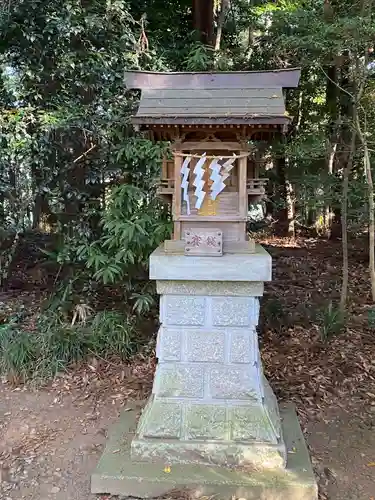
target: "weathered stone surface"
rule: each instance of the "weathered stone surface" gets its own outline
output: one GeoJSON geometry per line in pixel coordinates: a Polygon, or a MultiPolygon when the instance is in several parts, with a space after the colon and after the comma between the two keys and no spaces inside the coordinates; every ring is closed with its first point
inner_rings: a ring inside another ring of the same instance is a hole
{"type": "Polygon", "coordinates": [[[231,439],[238,441],[250,441],[267,442],[277,444],[277,439],[267,414],[261,405],[237,407],[230,410],[232,414],[231,416],[232,430],[231,439]]]}
{"type": "MultiPolygon", "coordinates": [[[[203,466],[199,464],[185,465],[171,464],[170,474],[164,472],[165,462],[154,463],[138,462],[130,459],[130,446],[137,420],[137,411],[125,411],[116,425],[110,432],[105,450],[91,479],[91,491],[95,494],[108,494],[139,498],[153,498],[166,495],[173,490],[180,490],[185,487],[191,491],[191,496],[195,498],[212,496],[217,500],[229,500],[233,498],[243,498],[247,500],[317,500],[318,496],[316,483],[305,442],[294,409],[289,407],[282,412],[285,441],[290,454],[288,454],[287,468],[252,470],[250,475],[248,470],[236,470],[225,467],[203,466]]],[[[126,410],[133,409],[129,406],[126,410]]]]}
{"type": "Polygon", "coordinates": [[[218,332],[210,333],[203,330],[193,330],[185,332],[187,339],[187,345],[186,360],[193,362],[225,362],[225,332],[218,332]]]}
{"type": "Polygon", "coordinates": [[[182,335],[181,330],[173,329],[171,328],[161,327],[158,334],[157,349],[157,356],[160,361],[180,361],[182,352],[182,335]]]}
{"type": "Polygon", "coordinates": [[[231,331],[230,345],[230,349],[229,358],[231,363],[253,363],[256,358],[258,349],[257,338],[257,334],[254,328],[249,328],[242,330],[235,330],[231,331]]]}
{"type": "Polygon", "coordinates": [[[260,390],[257,372],[254,368],[239,368],[232,366],[221,366],[210,370],[210,376],[209,380],[210,387],[209,391],[213,399],[244,399],[255,400],[260,399],[260,390]]]}
{"type": "Polygon", "coordinates": [[[181,295],[226,296],[233,296],[260,297],[263,295],[264,287],[264,283],[262,282],[219,281],[174,281],[169,280],[165,281],[157,281],[157,293],[161,295],[181,295]]]}
{"type": "Polygon", "coordinates": [[[141,417],[139,427],[139,433],[147,437],[172,438],[180,438],[182,426],[182,406],[180,402],[164,402],[155,400],[151,398],[144,410],[141,417]]]}
{"type": "Polygon", "coordinates": [[[274,430],[275,434],[280,439],[282,436],[281,422],[280,417],[278,405],[276,397],[269,383],[262,373],[262,385],[264,393],[264,406],[274,430]]]}
{"type": "Polygon", "coordinates": [[[203,325],[205,321],[205,304],[206,299],[202,297],[174,296],[166,295],[161,297],[161,322],[167,326],[177,326],[190,325],[192,326],[203,325]]]}
{"type": "Polygon", "coordinates": [[[256,303],[257,299],[253,297],[212,297],[212,324],[215,326],[230,326],[234,327],[241,326],[256,326],[258,323],[258,317],[256,303]]]}
{"type": "Polygon", "coordinates": [[[221,366],[210,370],[209,387],[210,387],[209,391],[213,399],[255,400],[260,399],[260,388],[256,369],[247,368],[240,368],[232,366],[221,366]]]}
{"type": "Polygon", "coordinates": [[[286,453],[283,445],[275,445],[264,443],[254,443],[248,444],[224,441],[213,442],[208,440],[186,441],[171,439],[167,440],[149,439],[146,438],[142,439],[134,439],[131,446],[132,450],[132,459],[142,461],[159,461],[169,464],[191,464],[237,466],[248,466],[274,469],[279,468],[284,468],[286,461],[286,453]]]}
{"type": "Polygon", "coordinates": [[[154,280],[205,281],[233,281],[260,282],[271,281],[272,277],[272,265],[271,256],[260,245],[256,245],[256,252],[253,254],[225,254],[220,258],[177,255],[165,254],[163,245],[152,253],[150,260],[150,279],[154,280]]]}
{"type": "Polygon", "coordinates": [[[174,364],[165,364],[165,363],[158,366],[156,372],[153,392],[158,396],[167,398],[174,397],[197,398],[203,398],[204,378],[204,370],[202,366],[174,364]]]}
{"type": "Polygon", "coordinates": [[[204,439],[229,440],[229,427],[227,419],[227,412],[225,407],[212,405],[191,405],[186,408],[186,413],[184,425],[186,435],[186,439],[204,439]]]}

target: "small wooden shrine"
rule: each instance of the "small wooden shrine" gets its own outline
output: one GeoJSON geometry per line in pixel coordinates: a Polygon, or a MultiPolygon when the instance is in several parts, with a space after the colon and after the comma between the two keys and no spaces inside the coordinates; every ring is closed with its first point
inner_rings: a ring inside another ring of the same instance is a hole
{"type": "Polygon", "coordinates": [[[259,138],[268,140],[277,134],[284,133],[290,120],[285,108],[283,88],[297,87],[300,75],[299,69],[286,70],[255,72],[185,73],[163,73],[127,72],[125,78],[128,89],[141,89],[141,97],[138,110],[132,121],[143,130],[148,130],[153,139],[170,141],[173,154],[173,160],[164,159],[158,193],[171,202],[174,224],[173,241],[165,241],[165,252],[189,255],[220,255],[224,252],[250,253],[254,251],[254,243],[248,240],[246,229],[249,204],[264,197],[266,180],[259,177],[259,164],[256,160],[256,151],[248,145],[259,138]]]}

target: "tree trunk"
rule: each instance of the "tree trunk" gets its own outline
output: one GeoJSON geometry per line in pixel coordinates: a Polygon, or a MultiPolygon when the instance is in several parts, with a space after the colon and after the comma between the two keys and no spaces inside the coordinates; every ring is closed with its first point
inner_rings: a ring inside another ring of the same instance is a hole
{"type": "Polygon", "coordinates": [[[277,183],[275,197],[275,201],[278,208],[275,217],[277,219],[277,223],[275,227],[275,232],[280,236],[288,236],[288,227],[289,223],[288,218],[288,195],[286,173],[286,160],[284,154],[276,159],[276,169],[277,183]]]}
{"type": "Polygon", "coordinates": [[[363,148],[363,160],[364,168],[368,189],[369,222],[369,268],[371,284],[372,301],[375,302],[375,217],[374,194],[373,180],[372,177],[370,156],[366,136],[366,131],[362,131],[356,106],[355,108],[355,119],[358,135],[363,148]]]}
{"type": "MultiPolygon", "coordinates": [[[[337,120],[338,118],[338,97],[337,74],[336,66],[331,66],[327,68],[326,91],[326,107],[329,123],[328,129],[326,167],[328,175],[331,179],[335,169],[338,140],[337,120]]],[[[332,226],[334,218],[334,212],[330,201],[325,202],[324,215],[324,231],[327,238],[330,238],[332,233],[332,226]]]]}
{"type": "Polygon", "coordinates": [[[193,0],[193,29],[199,33],[200,37],[200,41],[205,44],[213,44],[213,22],[214,4],[214,0],[193,0]]]}
{"type": "Polygon", "coordinates": [[[356,132],[354,129],[352,132],[351,146],[348,161],[347,161],[343,170],[342,192],[341,213],[341,222],[342,244],[342,283],[340,301],[340,312],[342,315],[346,312],[348,293],[349,271],[348,248],[348,234],[347,219],[348,203],[349,181],[350,173],[352,169],[356,138],[356,132]]]}
{"type": "Polygon", "coordinates": [[[214,47],[215,51],[219,51],[220,49],[221,40],[223,27],[225,22],[226,14],[229,7],[229,0],[221,0],[221,7],[219,17],[218,16],[217,29],[215,43],[214,47]]]}
{"type": "Polygon", "coordinates": [[[375,233],[375,224],[374,201],[374,192],[372,176],[371,169],[371,164],[369,152],[366,139],[363,144],[364,150],[364,164],[366,172],[366,176],[368,185],[369,219],[369,267],[371,284],[372,300],[375,303],[375,233]]]}
{"type": "Polygon", "coordinates": [[[287,217],[288,221],[287,230],[287,236],[294,238],[295,236],[295,207],[294,192],[293,187],[290,181],[286,181],[286,191],[287,217]]]}

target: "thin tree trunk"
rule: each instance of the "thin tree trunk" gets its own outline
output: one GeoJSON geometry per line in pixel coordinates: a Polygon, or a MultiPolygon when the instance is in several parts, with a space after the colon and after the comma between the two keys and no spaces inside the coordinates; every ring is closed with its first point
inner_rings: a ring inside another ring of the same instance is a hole
{"type": "MultiPolygon", "coordinates": [[[[325,204],[324,213],[324,230],[325,234],[328,239],[332,236],[332,227],[334,216],[333,209],[330,202],[328,200],[325,204]]],[[[334,169],[335,160],[337,149],[337,142],[332,143],[332,138],[329,140],[329,144],[327,158],[327,170],[331,180],[333,175],[334,169]]]]}
{"type": "Polygon", "coordinates": [[[375,302],[375,216],[374,195],[374,191],[371,167],[371,163],[367,141],[365,134],[362,132],[357,111],[356,112],[356,122],[358,135],[363,147],[363,159],[364,167],[368,188],[369,221],[369,268],[371,284],[372,301],[375,302]]]}
{"type": "Polygon", "coordinates": [[[355,147],[357,133],[355,129],[353,129],[349,156],[347,161],[343,170],[342,199],[341,204],[341,217],[342,239],[342,252],[343,256],[342,265],[342,283],[340,301],[340,306],[339,306],[341,314],[344,314],[346,310],[348,294],[349,271],[348,248],[348,229],[347,225],[348,205],[349,179],[350,173],[352,169],[355,147]]]}
{"type": "MultiPolygon", "coordinates": [[[[362,131],[358,110],[358,107],[366,85],[367,74],[366,71],[368,60],[368,47],[365,47],[364,54],[363,68],[361,84],[357,86],[359,89],[356,98],[356,102],[354,106],[354,116],[357,133],[363,147],[363,160],[368,189],[369,221],[369,268],[371,287],[372,301],[375,302],[375,217],[374,194],[374,189],[371,168],[371,162],[367,140],[367,131],[366,114],[364,121],[365,125],[362,131]]],[[[363,0],[361,7],[361,17],[364,18],[366,14],[371,18],[373,0],[363,0]]],[[[355,61],[356,73],[357,78],[361,74],[360,67],[360,59],[358,53],[355,61]]]]}
{"type": "MultiPolygon", "coordinates": [[[[337,71],[336,66],[333,65],[327,68],[326,93],[326,108],[329,119],[328,135],[327,142],[327,151],[326,164],[328,176],[331,179],[335,169],[336,158],[338,137],[337,125],[338,113],[338,98],[337,75],[337,71]]],[[[333,209],[329,200],[325,203],[324,214],[324,231],[327,238],[331,238],[333,218],[334,220],[333,209]]]]}
{"type": "Polygon", "coordinates": [[[220,49],[222,33],[223,28],[225,21],[227,11],[229,7],[229,0],[221,0],[221,8],[217,24],[217,29],[215,43],[214,47],[215,51],[219,51],[220,49]]]}
{"type": "Polygon", "coordinates": [[[374,192],[372,176],[371,169],[371,164],[367,143],[366,139],[363,145],[364,149],[364,162],[368,187],[369,213],[369,267],[371,283],[372,301],[375,302],[375,224],[374,201],[374,192]]]}
{"type": "Polygon", "coordinates": [[[277,220],[277,224],[275,226],[275,233],[280,236],[288,236],[288,200],[286,172],[286,159],[284,153],[276,159],[276,167],[277,183],[275,197],[275,201],[277,205],[277,210],[275,216],[277,220]]]}
{"type": "Polygon", "coordinates": [[[287,180],[286,183],[286,194],[287,212],[288,222],[287,233],[289,237],[294,238],[295,236],[295,207],[293,187],[289,180],[287,180]]]}

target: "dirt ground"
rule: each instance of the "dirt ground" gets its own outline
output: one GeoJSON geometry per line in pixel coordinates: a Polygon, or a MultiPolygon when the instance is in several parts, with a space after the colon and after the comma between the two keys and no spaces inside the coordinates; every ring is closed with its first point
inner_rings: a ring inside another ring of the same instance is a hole
{"type": "Polygon", "coordinates": [[[85,500],[99,498],[90,494],[90,475],[96,465],[106,439],[107,430],[117,418],[121,409],[130,399],[143,399],[149,390],[153,368],[148,361],[142,364],[138,362],[134,368],[108,367],[111,373],[99,366],[90,366],[58,379],[50,387],[37,390],[30,388],[13,388],[4,383],[0,384],[0,499],[54,500],[85,500]],[[141,378],[144,382],[141,386],[137,380],[141,378]]]}
{"type": "MultiPolygon", "coordinates": [[[[339,299],[341,268],[340,244],[309,241],[286,242],[274,240],[268,243],[274,264],[273,282],[267,285],[261,309],[263,317],[260,329],[262,356],[265,372],[279,400],[292,401],[296,404],[303,431],[310,446],[312,460],[319,484],[321,500],[375,500],[375,324],[369,324],[370,290],[367,272],[367,259],[360,241],[351,250],[349,319],[344,331],[325,342],[322,337],[322,323],[317,314],[321,308],[326,311],[326,323],[329,327],[328,303],[339,299]]],[[[43,389],[34,390],[30,387],[13,387],[5,381],[0,382],[0,500],[95,500],[90,493],[90,475],[97,463],[104,445],[108,429],[116,420],[121,409],[129,400],[144,400],[150,392],[155,364],[154,356],[149,353],[135,359],[131,366],[93,359],[83,366],[74,368],[43,389]]]]}
{"type": "MultiPolygon", "coordinates": [[[[88,372],[85,384],[76,383],[68,377],[56,382],[51,388],[35,391],[28,389],[13,389],[5,384],[1,385],[0,412],[0,432],[2,437],[0,445],[0,461],[1,467],[0,496],[1,500],[50,500],[91,500],[108,497],[90,495],[90,475],[96,465],[104,445],[108,428],[115,422],[122,407],[127,401],[141,394],[143,388],[109,387],[103,380],[91,379],[88,372]]],[[[320,485],[321,497],[333,500],[369,500],[375,498],[375,406],[373,416],[367,411],[350,415],[342,409],[338,408],[325,411],[319,419],[309,422],[305,429],[305,433],[311,447],[312,459],[320,485]]]]}

